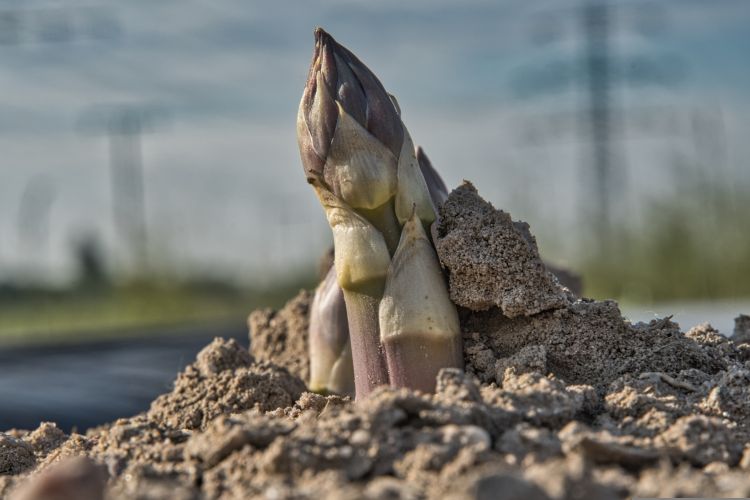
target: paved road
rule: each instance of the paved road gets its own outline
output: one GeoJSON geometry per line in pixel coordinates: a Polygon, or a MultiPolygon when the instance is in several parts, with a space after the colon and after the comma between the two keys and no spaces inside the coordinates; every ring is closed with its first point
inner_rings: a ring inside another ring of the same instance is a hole
{"type": "Polygon", "coordinates": [[[79,431],[125,416],[129,416],[147,409],[154,397],[169,390],[178,371],[194,360],[196,354],[215,336],[235,338],[245,346],[248,342],[245,324],[200,330],[165,331],[136,339],[93,342],[83,344],[33,347],[19,347],[0,349],[0,431],[15,427],[33,429],[42,421],[53,421],[66,431],[76,426],[79,431]]]}

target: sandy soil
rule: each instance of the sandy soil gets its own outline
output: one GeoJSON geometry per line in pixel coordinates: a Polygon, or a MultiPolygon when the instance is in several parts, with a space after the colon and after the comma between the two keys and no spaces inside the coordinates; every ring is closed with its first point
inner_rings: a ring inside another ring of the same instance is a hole
{"type": "Polygon", "coordinates": [[[362,402],[305,391],[309,292],[303,291],[280,311],[260,310],[251,314],[252,353],[230,340],[214,339],[177,378],[172,391],[157,398],[147,412],[78,434],[67,435],[49,422],[32,431],[12,430],[0,434],[0,495],[18,499],[171,498],[493,498],[534,499],[700,496],[705,497],[750,496],[750,318],[741,315],[732,341],[705,324],[684,332],[668,318],[632,325],[623,319],[616,303],[576,299],[542,264],[529,229],[482,200],[469,184],[452,192],[434,232],[439,257],[449,277],[451,297],[459,306],[465,346],[466,371],[442,370],[435,395],[383,388],[362,402]]]}

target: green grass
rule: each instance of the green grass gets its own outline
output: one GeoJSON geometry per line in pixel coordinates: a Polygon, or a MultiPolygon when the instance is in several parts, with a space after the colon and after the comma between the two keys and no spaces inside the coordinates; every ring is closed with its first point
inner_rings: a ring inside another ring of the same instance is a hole
{"type": "Polygon", "coordinates": [[[310,277],[303,276],[298,279],[267,289],[238,289],[214,283],[191,284],[139,282],[121,286],[62,290],[23,290],[12,295],[6,294],[0,298],[0,345],[37,343],[55,341],[76,341],[86,339],[134,335],[161,327],[175,327],[193,325],[241,324],[252,310],[261,307],[278,307],[301,288],[309,288],[314,285],[310,277]]]}
{"type": "Polygon", "coordinates": [[[614,231],[615,236],[601,252],[588,255],[577,264],[577,269],[584,277],[585,295],[597,298],[614,298],[629,303],[651,303],[680,300],[705,300],[750,297],[750,189],[720,189],[686,179],[682,183],[679,197],[651,202],[646,208],[645,227],[631,228],[623,225],[614,231]]]}

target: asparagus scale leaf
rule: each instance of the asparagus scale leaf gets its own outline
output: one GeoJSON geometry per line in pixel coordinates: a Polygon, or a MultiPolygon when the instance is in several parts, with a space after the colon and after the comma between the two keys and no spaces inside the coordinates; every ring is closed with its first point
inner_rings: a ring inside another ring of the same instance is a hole
{"type": "Polygon", "coordinates": [[[333,234],[334,244],[334,265],[339,285],[346,290],[370,290],[384,281],[390,261],[390,255],[383,236],[369,221],[357,213],[329,191],[322,185],[314,184],[317,193],[324,210],[333,234]]]}
{"type": "Polygon", "coordinates": [[[385,349],[391,385],[408,387],[434,393],[437,374],[442,367],[463,367],[463,357],[459,321],[455,305],[451,302],[437,256],[415,211],[404,226],[398,248],[389,268],[383,297],[380,304],[379,313],[381,342],[385,349]]]}
{"type": "Polygon", "coordinates": [[[414,145],[407,130],[402,151],[399,157],[398,172],[398,187],[395,202],[395,211],[400,223],[405,224],[415,210],[422,223],[428,226],[436,219],[436,212],[432,202],[427,184],[421,172],[414,145]]]}

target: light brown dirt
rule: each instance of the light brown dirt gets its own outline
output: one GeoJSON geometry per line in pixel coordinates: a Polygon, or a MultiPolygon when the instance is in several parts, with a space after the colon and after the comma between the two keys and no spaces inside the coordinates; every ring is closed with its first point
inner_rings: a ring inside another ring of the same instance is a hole
{"type": "Polygon", "coordinates": [[[173,391],[158,397],[152,404],[146,415],[149,420],[164,423],[169,427],[183,429],[201,429],[218,416],[257,407],[264,412],[293,404],[305,389],[304,383],[285,369],[267,362],[254,362],[251,356],[234,340],[227,341],[217,338],[199,353],[195,362],[178,375],[173,391]]]}
{"type": "Polygon", "coordinates": [[[309,345],[308,341],[309,311],[313,295],[310,291],[302,290],[278,312],[268,308],[252,312],[248,319],[248,326],[251,333],[250,344],[250,350],[257,359],[270,361],[286,368],[289,372],[305,381],[309,381],[309,345]]]}
{"type": "Polygon", "coordinates": [[[474,186],[467,182],[451,193],[448,199],[441,208],[436,233],[435,246],[441,263],[446,270],[449,278],[451,300],[457,305],[476,311],[486,310],[494,306],[499,308],[506,317],[529,316],[543,311],[563,307],[569,298],[567,292],[547,269],[539,256],[535,239],[529,231],[527,224],[520,222],[514,223],[508,213],[498,210],[479,197],[474,186]]]}
{"type": "MultiPolygon", "coordinates": [[[[32,432],[13,430],[0,434],[0,498],[133,498],[218,499],[263,498],[496,498],[553,499],[693,496],[698,497],[750,497],[750,350],[743,344],[720,336],[710,325],[700,325],[684,332],[668,318],[637,325],[623,320],[616,303],[578,300],[560,290],[539,268],[532,253],[524,251],[510,268],[521,274],[530,268],[536,284],[501,301],[520,313],[511,319],[499,305],[479,312],[463,308],[460,313],[465,345],[466,372],[448,368],[440,373],[435,395],[382,387],[364,402],[306,392],[301,376],[306,376],[306,323],[311,294],[301,293],[279,312],[263,311],[251,315],[253,355],[232,341],[214,339],[176,379],[174,390],[156,399],[148,411],[80,434],[66,435],[47,422],[32,432]]],[[[516,241],[505,218],[492,216],[471,189],[465,188],[447,201],[458,209],[442,213],[446,237],[475,209],[494,222],[486,241],[516,241]]],[[[480,262],[472,252],[488,252],[486,243],[466,239],[461,251],[465,261],[480,262]]],[[[471,297],[470,280],[451,280],[451,293],[471,297]]]]}

